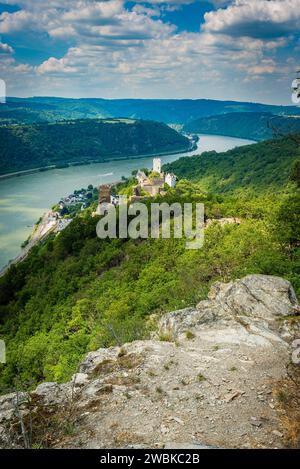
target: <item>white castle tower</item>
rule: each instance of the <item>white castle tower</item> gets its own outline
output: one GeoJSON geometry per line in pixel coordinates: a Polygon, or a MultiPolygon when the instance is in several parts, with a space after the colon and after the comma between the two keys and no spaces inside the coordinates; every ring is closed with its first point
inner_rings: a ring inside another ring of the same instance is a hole
{"type": "Polygon", "coordinates": [[[153,161],[153,172],[159,173],[160,175],[161,171],[161,159],[159,158],[154,158],[153,161]]]}

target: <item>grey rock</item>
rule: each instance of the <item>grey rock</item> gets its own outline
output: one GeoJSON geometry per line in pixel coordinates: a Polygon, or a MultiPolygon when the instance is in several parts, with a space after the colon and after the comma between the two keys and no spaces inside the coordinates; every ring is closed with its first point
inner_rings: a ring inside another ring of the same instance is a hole
{"type": "Polygon", "coordinates": [[[288,281],[278,277],[263,275],[248,275],[242,279],[227,284],[217,283],[212,287],[209,296],[210,299],[222,305],[225,310],[232,314],[236,314],[255,317],[267,320],[272,320],[279,316],[287,316],[295,314],[299,311],[299,307],[295,293],[291,285],[288,281]]]}
{"type": "Polygon", "coordinates": [[[175,311],[164,316],[161,320],[159,326],[159,335],[168,335],[175,340],[179,332],[189,328],[198,323],[199,311],[194,308],[186,308],[184,309],[175,311]]]}
{"type": "Polygon", "coordinates": [[[37,386],[37,388],[31,394],[41,397],[45,405],[62,404],[67,401],[72,397],[72,383],[59,384],[55,382],[49,382],[47,383],[43,383],[37,386]]]}
{"type": "Polygon", "coordinates": [[[194,449],[198,450],[211,449],[220,449],[220,448],[213,446],[204,444],[199,442],[200,443],[192,443],[188,442],[184,443],[171,442],[167,442],[164,447],[166,449],[194,449]]]}
{"type": "Polygon", "coordinates": [[[86,373],[77,373],[73,375],[71,381],[73,385],[73,386],[78,387],[84,386],[88,382],[89,378],[88,374],[86,373]]]}
{"type": "Polygon", "coordinates": [[[90,374],[94,371],[97,366],[104,362],[108,360],[116,360],[120,351],[120,347],[112,347],[108,349],[101,348],[96,351],[89,353],[86,358],[81,364],[79,370],[80,373],[90,374]]]}
{"type": "Polygon", "coordinates": [[[12,419],[16,413],[17,409],[23,408],[26,404],[29,398],[29,394],[24,392],[14,392],[6,395],[0,396],[0,423],[3,423],[12,419]]]}
{"type": "Polygon", "coordinates": [[[105,393],[109,393],[113,390],[111,385],[110,384],[106,384],[102,379],[96,379],[91,382],[87,385],[86,385],[82,391],[81,396],[83,400],[88,400],[105,393]]]}
{"type": "Polygon", "coordinates": [[[14,409],[17,405],[21,405],[28,400],[28,398],[29,394],[25,392],[14,392],[12,393],[0,396],[0,412],[7,410],[14,409]]]}
{"type": "MultiPolygon", "coordinates": [[[[166,314],[161,320],[159,326],[159,334],[168,334],[175,339],[181,333],[196,326],[211,326],[217,322],[224,323],[234,321],[238,318],[242,322],[246,323],[253,328],[253,334],[258,332],[261,336],[264,329],[266,337],[268,334],[268,324],[273,323],[276,318],[298,314],[300,310],[295,293],[291,285],[288,281],[278,277],[263,275],[248,275],[242,279],[227,283],[216,282],[211,288],[208,296],[209,300],[201,301],[196,308],[188,308],[166,314]],[[252,319],[255,319],[255,323],[253,323],[252,319]]],[[[265,338],[271,339],[271,331],[270,336],[265,338]]],[[[280,341],[279,336],[275,339],[280,341]]]]}
{"type": "Polygon", "coordinates": [[[261,427],[262,425],[262,424],[261,420],[255,417],[251,417],[250,421],[251,425],[257,427],[261,427]]]}

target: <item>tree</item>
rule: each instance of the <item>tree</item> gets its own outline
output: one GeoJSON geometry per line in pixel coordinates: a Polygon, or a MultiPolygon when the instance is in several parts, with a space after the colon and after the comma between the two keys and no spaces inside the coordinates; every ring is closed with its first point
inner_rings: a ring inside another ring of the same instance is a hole
{"type": "Polygon", "coordinates": [[[300,188],[300,160],[297,160],[294,164],[292,168],[291,175],[290,174],[290,179],[297,184],[298,188],[300,188]]]}

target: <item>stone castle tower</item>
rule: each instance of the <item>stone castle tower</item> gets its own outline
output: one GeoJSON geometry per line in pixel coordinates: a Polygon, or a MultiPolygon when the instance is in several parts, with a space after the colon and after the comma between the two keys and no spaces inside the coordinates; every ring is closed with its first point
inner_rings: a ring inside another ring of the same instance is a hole
{"type": "Polygon", "coordinates": [[[160,175],[161,171],[161,159],[159,158],[154,158],[153,161],[153,172],[159,173],[160,175]]]}
{"type": "Polygon", "coordinates": [[[110,203],[110,186],[108,185],[100,185],[98,189],[98,202],[99,204],[106,203],[110,203]]]}

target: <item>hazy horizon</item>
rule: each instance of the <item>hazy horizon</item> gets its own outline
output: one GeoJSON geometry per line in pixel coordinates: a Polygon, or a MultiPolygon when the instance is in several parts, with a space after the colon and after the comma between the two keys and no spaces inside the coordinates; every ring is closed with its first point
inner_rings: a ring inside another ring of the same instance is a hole
{"type": "Polygon", "coordinates": [[[241,101],[237,99],[229,99],[203,98],[199,97],[191,98],[154,98],[150,98],[134,97],[136,98],[129,97],[111,98],[107,98],[99,96],[88,96],[90,97],[80,96],[76,97],[72,96],[46,95],[34,95],[30,96],[29,95],[25,96],[7,96],[6,98],[7,100],[12,99],[47,99],[51,98],[56,99],[84,100],[105,100],[109,101],[126,100],[130,100],[157,101],[168,101],[172,100],[177,101],[203,101],[201,100],[209,101],[232,102],[241,103],[260,104],[269,106],[298,107],[293,102],[289,103],[272,103],[260,101],[251,101],[247,100],[245,101],[241,101]]]}

